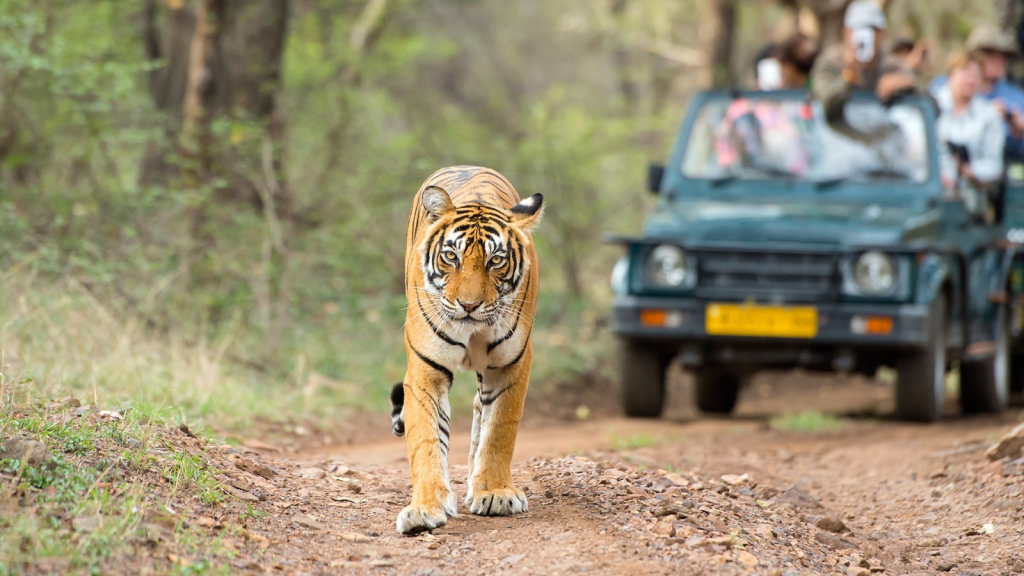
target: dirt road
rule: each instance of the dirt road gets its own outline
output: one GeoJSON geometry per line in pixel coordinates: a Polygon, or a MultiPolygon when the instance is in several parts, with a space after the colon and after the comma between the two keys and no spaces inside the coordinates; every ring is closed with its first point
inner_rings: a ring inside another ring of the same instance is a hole
{"type": "MultiPolygon", "coordinates": [[[[401,438],[345,447],[314,448],[287,455],[263,450],[258,457],[276,467],[280,475],[258,484],[268,516],[249,521],[248,531],[265,536],[264,553],[249,564],[243,553],[236,568],[316,573],[345,571],[406,574],[484,574],[501,573],[696,574],[703,573],[818,574],[922,573],[1001,574],[1024,572],[1024,465],[986,460],[984,450],[1018,418],[1016,413],[988,419],[955,418],[940,425],[908,425],[877,418],[845,418],[831,431],[777,431],[758,412],[755,390],[739,418],[684,421],[607,419],[572,423],[537,423],[520,431],[514,467],[515,481],[529,494],[530,512],[510,518],[480,518],[460,507],[460,515],[433,533],[412,538],[396,535],[393,519],[406,502],[411,487],[401,438]]],[[[468,435],[454,433],[452,469],[456,492],[464,496],[468,435]]],[[[856,398],[873,404],[886,395],[861,393],[856,398]]],[[[798,388],[795,392],[803,402],[819,397],[798,388]]]]}

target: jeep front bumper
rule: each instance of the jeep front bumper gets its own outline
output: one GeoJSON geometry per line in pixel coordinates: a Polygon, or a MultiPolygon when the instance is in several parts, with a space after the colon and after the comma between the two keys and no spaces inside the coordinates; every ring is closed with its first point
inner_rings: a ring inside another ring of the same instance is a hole
{"type": "Polygon", "coordinates": [[[615,297],[612,332],[621,337],[646,340],[662,340],[667,344],[673,342],[696,342],[775,345],[780,347],[808,345],[815,346],[878,347],[918,347],[927,344],[930,324],[927,305],[912,304],[858,303],[833,302],[797,305],[803,307],[813,307],[817,313],[817,328],[813,336],[796,338],[786,337],[709,334],[706,328],[706,312],[711,302],[689,298],[644,297],[627,295],[615,297]]]}

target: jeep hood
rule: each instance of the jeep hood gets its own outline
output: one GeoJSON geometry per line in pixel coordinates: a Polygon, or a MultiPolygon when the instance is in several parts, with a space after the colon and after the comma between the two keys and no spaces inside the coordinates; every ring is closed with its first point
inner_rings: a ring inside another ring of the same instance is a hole
{"type": "Polygon", "coordinates": [[[664,205],[647,220],[644,233],[649,237],[678,238],[688,245],[745,244],[776,244],[833,246],[837,247],[894,245],[939,234],[939,216],[937,211],[874,205],[797,202],[789,203],[677,202],[670,206],[664,205]]]}

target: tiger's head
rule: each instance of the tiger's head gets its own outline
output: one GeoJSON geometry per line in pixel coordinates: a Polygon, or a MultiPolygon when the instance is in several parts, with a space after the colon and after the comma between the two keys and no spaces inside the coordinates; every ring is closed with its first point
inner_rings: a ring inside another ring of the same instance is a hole
{"type": "Polygon", "coordinates": [[[543,195],[535,194],[507,210],[488,205],[476,204],[456,207],[445,190],[431,185],[420,196],[431,225],[420,248],[425,291],[437,297],[438,305],[435,310],[441,320],[470,328],[474,325],[494,325],[511,309],[517,294],[529,271],[526,249],[531,242],[529,234],[541,222],[543,195]]]}

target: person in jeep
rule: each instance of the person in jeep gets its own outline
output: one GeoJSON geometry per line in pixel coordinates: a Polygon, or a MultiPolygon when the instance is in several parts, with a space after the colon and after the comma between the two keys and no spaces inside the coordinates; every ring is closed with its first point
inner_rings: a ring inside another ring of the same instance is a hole
{"type": "MultiPolygon", "coordinates": [[[[995,105],[1002,116],[1005,126],[1005,150],[1008,158],[1016,160],[1024,160],[1024,90],[1006,79],[1009,60],[1018,54],[1017,42],[1010,33],[988,24],[981,24],[973,30],[967,40],[965,48],[970,53],[980,59],[981,67],[981,80],[978,92],[984,98],[995,105]]],[[[948,83],[948,76],[939,76],[932,81],[930,88],[933,96],[948,83]]]]}
{"type": "Polygon", "coordinates": [[[941,113],[937,120],[937,135],[940,141],[939,154],[942,184],[955,198],[964,200],[966,208],[977,218],[989,221],[993,215],[989,193],[1002,175],[1003,167],[1004,139],[1001,115],[997,108],[978,93],[981,82],[983,64],[978,55],[959,52],[950,57],[949,81],[933,95],[941,113]]]}
{"type": "Polygon", "coordinates": [[[888,102],[896,95],[916,90],[917,80],[916,74],[903,60],[882,50],[886,27],[885,17],[880,7],[871,1],[859,0],[849,4],[844,19],[843,43],[827,47],[816,60],[812,74],[812,90],[823,106],[830,125],[843,127],[843,112],[854,91],[874,91],[882,102],[888,102]]]}

